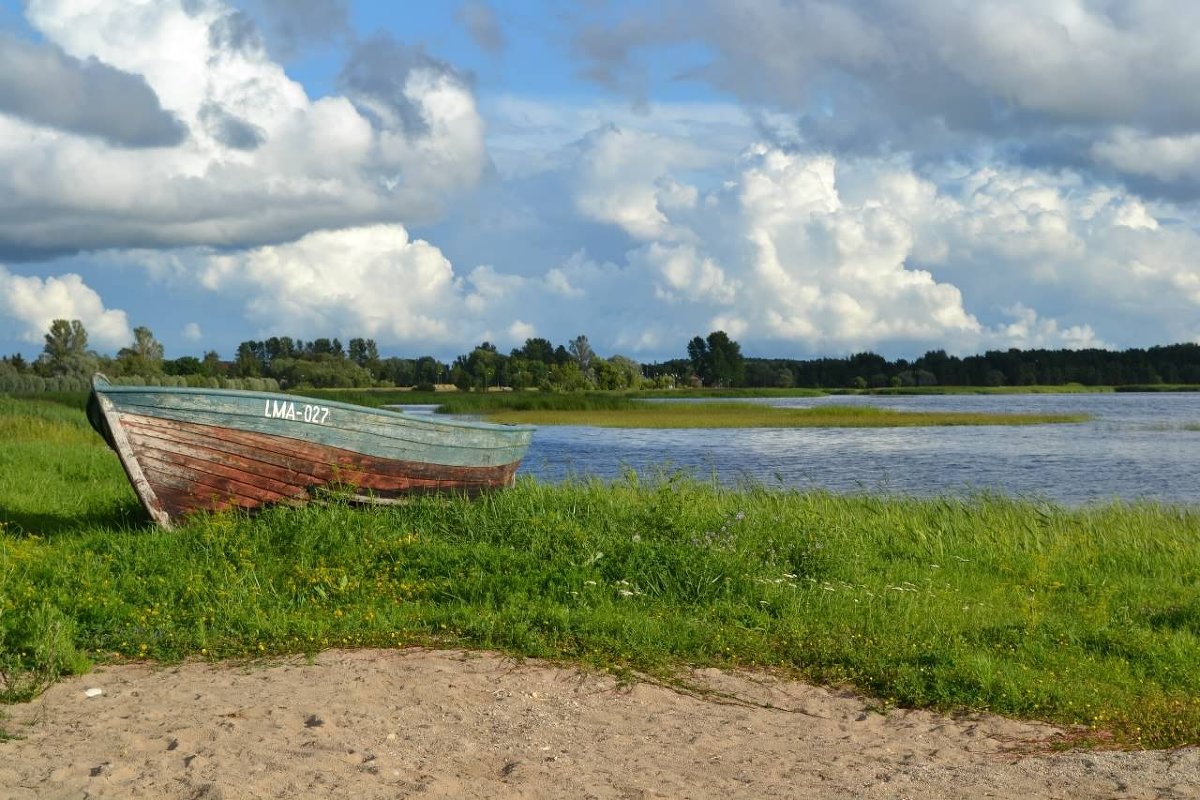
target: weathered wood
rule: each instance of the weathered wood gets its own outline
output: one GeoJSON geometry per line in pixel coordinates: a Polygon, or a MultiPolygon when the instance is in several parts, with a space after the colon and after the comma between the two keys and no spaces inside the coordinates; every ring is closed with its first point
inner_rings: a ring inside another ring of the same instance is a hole
{"type": "Polygon", "coordinates": [[[191,512],[236,507],[251,509],[274,503],[304,503],[321,487],[340,491],[356,502],[392,502],[408,494],[444,491],[478,492],[511,485],[533,430],[528,427],[426,420],[396,413],[253,392],[169,389],[154,387],[110,387],[100,375],[93,381],[93,394],[104,414],[91,422],[116,449],[143,504],[159,524],[169,528],[171,519],[191,512]],[[349,427],[343,431],[326,424],[330,418],[349,427]]]}
{"type": "Polygon", "coordinates": [[[123,468],[143,506],[154,521],[164,528],[171,528],[171,522],[169,517],[141,469],[140,465],[129,440],[120,424],[115,424],[117,417],[113,404],[101,394],[98,398],[99,406],[109,427],[109,435],[123,468]]]}
{"type": "Polygon", "coordinates": [[[156,387],[109,387],[105,390],[120,412],[225,427],[325,444],[381,457],[460,466],[494,465],[519,460],[527,448],[531,429],[526,426],[498,426],[485,423],[437,419],[345,404],[261,393],[226,390],[186,390],[156,387]],[[269,416],[266,411],[281,411],[263,404],[287,402],[296,419],[269,416]],[[306,422],[303,417],[305,409],[319,415],[323,422],[306,422]],[[285,397],[285,401],[271,399],[285,397]]]}

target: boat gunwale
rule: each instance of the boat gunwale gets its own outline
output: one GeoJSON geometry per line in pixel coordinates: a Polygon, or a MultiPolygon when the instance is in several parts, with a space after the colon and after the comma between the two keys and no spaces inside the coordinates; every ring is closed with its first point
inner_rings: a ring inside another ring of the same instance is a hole
{"type": "Polygon", "coordinates": [[[276,400],[282,398],[291,398],[305,400],[345,411],[364,413],[388,419],[399,419],[432,425],[447,425],[460,428],[508,432],[535,431],[537,426],[524,424],[494,423],[462,419],[441,415],[436,419],[427,419],[428,415],[409,414],[404,412],[355,404],[309,396],[267,391],[195,387],[172,387],[143,385],[119,386],[111,383],[106,377],[99,373],[92,377],[92,390],[98,393],[135,395],[140,394],[163,393],[179,395],[219,396],[265,400],[276,400]]]}

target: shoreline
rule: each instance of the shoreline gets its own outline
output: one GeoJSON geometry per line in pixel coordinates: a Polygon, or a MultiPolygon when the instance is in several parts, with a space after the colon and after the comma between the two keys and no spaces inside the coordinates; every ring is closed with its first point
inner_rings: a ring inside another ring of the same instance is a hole
{"type": "Polygon", "coordinates": [[[46,796],[219,798],[304,796],[545,797],[931,797],[1184,796],[1200,782],[1200,747],[1158,751],[1047,751],[1064,729],[983,714],[955,717],[898,708],[880,714],[878,705],[855,694],[757,673],[698,670],[689,676],[704,691],[687,693],[655,683],[622,684],[612,677],[484,652],[412,650],[330,650],[309,658],[256,663],[128,664],[62,680],[35,701],[6,707],[5,728],[23,738],[0,742],[0,793],[17,800],[46,796]]]}

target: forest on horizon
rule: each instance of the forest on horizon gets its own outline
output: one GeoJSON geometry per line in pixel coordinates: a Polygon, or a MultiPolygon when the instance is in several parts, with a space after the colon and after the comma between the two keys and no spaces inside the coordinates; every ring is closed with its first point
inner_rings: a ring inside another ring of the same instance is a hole
{"type": "Polygon", "coordinates": [[[89,349],[87,332],[80,320],[55,320],[46,334],[44,350],[32,363],[18,354],[0,358],[0,393],[84,389],[94,372],[102,371],[118,382],[259,389],[397,387],[428,389],[451,383],[463,391],[503,388],[557,391],[646,389],[683,387],[856,389],[943,386],[1147,386],[1200,384],[1200,343],[1185,343],[1121,350],[998,350],[962,357],[934,349],[911,361],[863,351],[849,356],[801,359],[744,356],[738,343],[721,330],[693,338],[680,358],[644,364],[619,354],[603,357],[595,353],[584,334],[563,345],[535,336],[506,354],[487,341],[447,363],[428,355],[416,357],[382,356],[373,338],[353,337],[344,345],[339,338],[294,339],[286,336],[244,341],[229,361],[210,349],[202,355],[164,359],[163,348],[147,327],[135,328],[133,341],[113,357],[89,349]]]}

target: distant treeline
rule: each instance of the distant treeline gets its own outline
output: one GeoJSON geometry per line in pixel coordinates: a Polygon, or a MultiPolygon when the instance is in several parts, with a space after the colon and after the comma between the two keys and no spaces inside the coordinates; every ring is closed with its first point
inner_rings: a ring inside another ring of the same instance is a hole
{"type": "Polygon", "coordinates": [[[224,360],[211,349],[203,355],[164,359],[162,346],[147,327],[135,328],[133,341],[113,358],[88,349],[87,333],[80,321],[54,320],[45,338],[44,351],[32,364],[17,354],[0,359],[0,393],[83,389],[95,371],[102,371],[118,383],[256,389],[407,387],[430,390],[439,384],[453,384],[462,390],[538,388],[545,391],[616,390],[686,386],[739,387],[861,388],[944,386],[1012,386],[1081,384],[1087,386],[1160,386],[1170,384],[1200,384],[1200,344],[1193,343],[1124,350],[1005,350],[964,357],[950,356],[943,350],[930,351],[912,362],[865,352],[843,358],[773,359],[743,357],[738,343],[719,330],[686,343],[687,357],[643,365],[623,355],[600,357],[582,334],[561,346],[543,338],[530,338],[506,354],[487,341],[447,363],[428,355],[415,358],[381,357],[374,339],[354,337],[345,346],[339,338],[295,339],[286,336],[241,342],[232,360],[224,360]]]}
{"type": "Polygon", "coordinates": [[[486,341],[447,364],[427,355],[417,358],[381,357],[373,339],[352,338],[345,349],[339,339],[318,339],[308,342],[282,337],[242,342],[227,372],[236,378],[272,377],[285,386],[345,387],[390,386],[411,386],[421,389],[433,389],[436,384],[453,384],[461,390],[483,390],[499,387],[519,389],[534,388],[555,391],[638,388],[643,380],[638,362],[618,355],[605,359],[594,354],[585,335],[576,336],[567,346],[555,345],[545,338],[531,338],[505,355],[494,345],[486,341]]]}
{"type": "Polygon", "coordinates": [[[354,337],[345,346],[339,338],[295,339],[285,336],[241,342],[231,361],[210,350],[201,357],[189,356],[165,360],[163,348],[147,327],[134,328],[134,340],[113,357],[89,349],[87,332],[79,320],[54,320],[46,336],[43,352],[31,363],[18,354],[0,358],[0,392],[76,391],[86,388],[93,372],[102,371],[118,384],[262,389],[400,387],[433,390],[438,384],[453,384],[463,390],[481,390],[499,387],[561,391],[640,388],[644,383],[639,363],[618,354],[605,359],[595,354],[584,335],[576,336],[566,347],[542,338],[531,338],[505,355],[487,341],[448,364],[428,355],[415,358],[381,357],[374,339],[354,337]]]}
{"type": "MultiPolygon", "coordinates": [[[[1200,344],[1177,344],[1147,348],[1113,351],[1098,349],[1072,350],[999,350],[966,357],[949,356],[944,350],[931,351],[913,361],[902,359],[891,361],[869,351],[843,358],[795,359],[745,358],[742,386],[753,387],[862,388],[934,386],[1012,386],[1081,384],[1088,386],[1158,385],[1163,384],[1200,384],[1200,344]]],[[[659,375],[687,376],[693,373],[691,359],[678,359],[644,366],[644,374],[651,379],[659,375]]]]}

